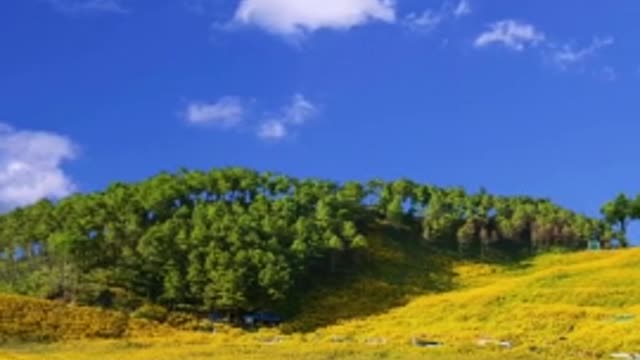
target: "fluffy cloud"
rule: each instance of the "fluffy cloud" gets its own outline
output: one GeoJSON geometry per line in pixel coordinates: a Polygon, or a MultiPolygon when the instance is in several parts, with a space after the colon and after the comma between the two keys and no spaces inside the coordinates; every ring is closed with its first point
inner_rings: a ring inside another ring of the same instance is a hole
{"type": "Polygon", "coordinates": [[[496,44],[500,44],[510,49],[517,51],[521,51],[530,46],[535,46],[545,41],[545,34],[537,29],[532,25],[512,20],[503,20],[490,25],[488,30],[477,37],[474,43],[475,47],[480,48],[496,44]]]}
{"type": "Polygon", "coordinates": [[[321,29],[347,29],[373,21],[378,21],[390,23],[394,22],[396,18],[394,2],[390,0],[307,0],[303,1],[297,0],[242,0],[235,13],[234,22],[243,25],[254,25],[280,35],[299,35],[321,29]]]}
{"type": "Polygon", "coordinates": [[[47,0],[55,10],[65,13],[73,14],[82,13],[117,13],[124,14],[130,12],[127,8],[123,6],[119,0],[47,0]]]}
{"type": "Polygon", "coordinates": [[[43,198],[60,198],[68,195],[75,190],[75,186],[69,176],[65,174],[61,167],[63,161],[72,160],[76,155],[76,149],[73,143],[67,138],[53,133],[16,130],[6,124],[0,123],[0,211],[5,211],[14,207],[27,205],[35,202],[43,198]]]}
{"type": "Polygon", "coordinates": [[[398,24],[420,32],[429,32],[446,21],[463,17],[472,13],[471,3],[467,0],[460,0],[456,2],[449,0],[444,1],[439,9],[428,9],[422,12],[410,12],[397,21],[396,1],[391,0],[247,0],[241,0],[230,25],[253,25],[279,35],[296,37],[322,29],[345,30],[372,22],[382,22],[398,24]]]}
{"type": "Polygon", "coordinates": [[[279,116],[275,118],[271,118],[263,122],[258,129],[258,137],[265,140],[280,140],[286,137],[290,134],[290,128],[294,127],[298,127],[304,124],[317,113],[317,107],[301,94],[295,94],[292,99],[290,104],[284,107],[281,111],[279,116]]]}
{"type": "Polygon", "coordinates": [[[558,48],[554,49],[550,57],[552,63],[564,69],[571,65],[583,62],[589,58],[594,56],[602,49],[610,46],[614,44],[614,39],[611,37],[601,38],[597,37],[593,39],[591,44],[582,48],[576,48],[570,44],[566,44],[558,48]]]}
{"type": "Polygon", "coordinates": [[[185,117],[188,122],[195,124],[210,124],[217,125],[228,128],[238,125],[242,122],[245,112],[243,101],[236,97],[224,97],[215,102],[211,103],[199,102],[193,102],[188,105],[185,113],[185,117]]]}

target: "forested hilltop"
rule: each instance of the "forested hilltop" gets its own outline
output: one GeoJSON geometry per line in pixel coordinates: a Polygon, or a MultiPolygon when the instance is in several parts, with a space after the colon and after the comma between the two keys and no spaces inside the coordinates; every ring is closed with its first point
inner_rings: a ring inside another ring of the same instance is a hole
{"type": "Polygon", "coordinates": [[[162,173],[143,182],[131,184],[115,183],[102,192],[69,197],[55,203],[47,200],[0,216],[0,290],[52,299],[63,299],[83,304],[133,310],[143,303],[157,303],[172,309],[194,311],[245,311],[272,307],[303,288],[315,278],[335,276],[367,266],[370,236],[384,228],[401,228],[412,235],[401,241],[414,241],[434,251],[451,253],[457,256],[483,258],[532,254],[552,248],[585,249],[588,242],[599,242],[602,247],[627,246],[624,231],[629,218],[633,218],[640,202],[622,196],[604,207],[605,220],[590,218],[561,207],[546,199],[496,196],[483,191],[469,193],[461,188],[444,188],[416,183],[410,180],[355,182],[340,183],[315,179],[301,179],[240,168],[224,168],[207,172],[182,170],[176,173],[162,173]]]}

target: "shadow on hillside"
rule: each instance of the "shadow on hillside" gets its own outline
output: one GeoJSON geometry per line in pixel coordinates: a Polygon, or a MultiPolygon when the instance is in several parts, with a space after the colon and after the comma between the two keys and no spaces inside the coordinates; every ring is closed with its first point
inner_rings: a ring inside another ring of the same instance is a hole
{"type": "Polygon", "coordinates": [[[476,262],[481,263],[498,266],[509,271],[525,271],[533,266],[532,258],[533,260],[534,255],[521,251],[516,251],[509,249],[504,250],[497,250],[489,251],[487,255],[483,257],[469,257],[465,260],[472,260],[476,262]]]}
{"type": "Polygon", "coordinates": [[[409,229],[386,227],[370,237],[371,254],[368,259],[364,259],[358,268],[340,274],[318,277],[311,286],[301,290],[302,296],[294,303],[287,304],[291,320],[282,326],[285,332],[310,332],[322,327],[353,319],[366,317],[387,312],[391,309],[405,305],[413,298],[420,295],[449,291],[455,287],[454,258],[442,255],[422,243],[421,239],[409,229]]]}

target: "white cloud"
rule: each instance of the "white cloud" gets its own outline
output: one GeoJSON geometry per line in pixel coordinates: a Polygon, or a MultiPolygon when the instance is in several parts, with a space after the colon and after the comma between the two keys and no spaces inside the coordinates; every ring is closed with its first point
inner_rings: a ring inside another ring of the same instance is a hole
{"type": "Polygon", "coordinates": [[[261,124],[257,134],[261,139],[275,140],[279,140],[287,137],[290,133],[290,128],[301,126],[318,113],[318,108],[301,94],[295,94],[292,98],[291,103],[282,109],[279,116],[271,118],[261,124]]]}
{"type": "Polygon", "coordinates": [[[610,37],[603,38],[595,37],[591,44],[585,47],[577,49],[572,44],[566,44],[554,50],[550,57],[551,62],[564,69],[571,65],[582,62],[591,57],[596,55],[598,51],[614,44],[614,38],[610,37]]]}
{"type": "Polygon", "coordinates": [[[290,105],[285,108],[284,115],[284,121],[289,124],[295,125],[299,125],[303,124],[317,112],[316,106],[306,99],[303,95],[299,94],[295,94],[290,105]]]}
{"type": "Polygon", "coordinates": [[[530,46],[535,46],[545,41],[545,34],[537,29],[532,25],[512,20],[503,20],[490,25],[489,30],[479,35],[474,42],[475,47],[480,48],[495,44],[501,44],[510,49],[517,51],[521,51],[530,46]]]}
{"type": "Polygon", "coordinates": [[[453,12],[454,17],[461,17],[469,15],[472,13],[471,3],[467,0],[461,0],[456,7],[453,12]]]}
{"type": "Polygon", "coordinates": [[[261,139],[270,140],[279,140],[284,138],[288,135],[288,131],[286,125],[282,121],[278,120],[270,120],[265,122],[260,126],[258,131],[258,135],[261,139]]]}
{"type": "Polygon", "coordinates": [[[445,17],[443,13],[427,9],[421,14],[413,13],[409,13],[405,18],[405,24],[410,28],[414,30],[429,32],[436,28],[444,21],[445,17]]]}
{"type": "Polygon", "coordinates": [[[300,93],[292,95],[290,102],[276,110],[265,112],[266,116],[261,119],[252,115],[255,111],[249,111],[250,100],[228,96],[211,103],[199,102],[190,102],[181,115],[187,122],[197,125],[213,125],[220,129],[230,129],[239,127],[242,131],[248,129],[256,134],[259,138],[267,140],[278,140],[283,139],[294,133],[296,129],[302,126],[318,113],[317,106],[300,93]]]}
{"type": "Polygon", "coordinates": [[[413,30],[429,33],[445,22],[453,19],[457,19],[470,14],[472,12],[470,4],[467,0],[462,0],[456,5],[449,1],[445,1],[442,5],[439,10],[427,9],[420,13],[411,12],[404,17],[403,24],[413,30]]]}
{"type": "Polygon", "coordinates": [[[374,21],[393,23],[396,18],[394,1],[390,0],[255,0],[242,0],[235,13],[234,23],[244,25],[254,25],[276,34],[285,35],[300,35],[322,29],[348,29],[374,21]]]}
{"type": "MultiPolygon", "coordinates": [[[[541,45],[538,50],[544,62],[565,70],[572,66],[577,66],[578,72],[584,73],[586,68],[583,64],[589,59],[598,55],[601,50],[613,45],[616,40],[612,37],[594,37],[591,43],[582,47],[577,47],[574,42],[557,42],[546,37],[545,33],[539,30],[533,25],[513,20],[504,20],[489,25],[489,29],[476,38],[474,44],[477,49],[497,44],[502,45],[514,51],[522,51],[529,47],[534,47],[541,45]]],[[[612,81],[617,80],[617,71],[612,67],[606,66],[598,70],[590,70],[589,72],[602,79],[612,81]]]]}
{"type": "Polygon", "coordinates": [[[188,122],[195,124],[212,124],[221,126],[226,128],[233,127],[240,124],[243,120],[245,113],[244,105],[242,100],[236,97],[224,97],[215,102],[211,103],[199,102],[193,102],[188,105],[185,113],[185,117],[188,122]]]}
{"type": "Polygon", "coordinates": [[[0,123],[0,211],[30,204],[42,199],[51,197],[56,198],[67,196],[75,190],[75,185],[69,177],[61,168],[62,162],[74,159],[76,155],[76,147],[68,138],[53,133],[15,130],[7,124],[0,123]]]}
{"type": "Polygon", "coordinates": [[[87,13],[110,13],[125,14],[129,12],[127,8],[123,6],[119,0],[47,0],[54,9],[61,12],[70,14],[87,13]]]}

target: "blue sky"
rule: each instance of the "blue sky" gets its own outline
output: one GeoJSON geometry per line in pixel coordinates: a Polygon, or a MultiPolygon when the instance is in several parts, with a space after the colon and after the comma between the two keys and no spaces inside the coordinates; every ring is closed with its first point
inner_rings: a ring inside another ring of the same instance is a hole
{"type": "Polygon", "coordinates": [[[621,191],[639,193],[640,171],[636,169],[640,105],[640,29],[637,25],[640,3],[634,0],[620,0],[615,2],[479,0],[458,1],[388,0],[13,0],[4,2],[0,20],[0,202],[5,207],[25,204],[41,196],[63,196],[71,192],[97,190],[116,180],[139,180],[163,170],[174,170],[181,166],[200,169],[232,165],[340,180],[405,177],[440,185],[462,185],[473,191],[483,185],[496,193],[542,195],[579,211],[596,214],[601,204],[621,191]]]}

